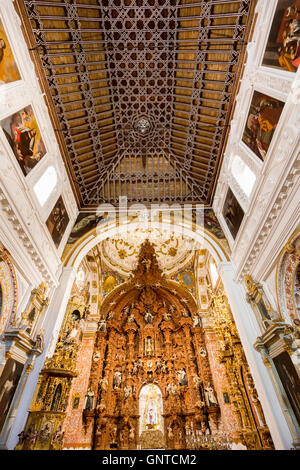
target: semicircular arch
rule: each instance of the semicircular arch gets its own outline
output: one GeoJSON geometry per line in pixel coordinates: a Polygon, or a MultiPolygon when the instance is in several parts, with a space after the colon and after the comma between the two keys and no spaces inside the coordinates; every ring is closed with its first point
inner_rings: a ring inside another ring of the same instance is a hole
{"type": "MultiPolygon", "coordinates": [[[[140,222],[130,222],[122,226],[108,225],[94,228],[83,236],[76,242],[67,255],[64,261],[65,268],[73,266],[77,269],[85,255],[95,246],[104,240],[113,236],[117,233],[121,235],[129,230],[138,230],[141,226],[140,222]]],[[[214,236],[211,232],[201,226],[194,224],[190,228],[184,227],[178,223],[156,222],[151,222],[151,228],[166,230],[192,238],[209,251],[212,256],[218,263],[223,261],[226,262],[230,261],[230,257],[220,242],[218,238],[214,236]]]]}

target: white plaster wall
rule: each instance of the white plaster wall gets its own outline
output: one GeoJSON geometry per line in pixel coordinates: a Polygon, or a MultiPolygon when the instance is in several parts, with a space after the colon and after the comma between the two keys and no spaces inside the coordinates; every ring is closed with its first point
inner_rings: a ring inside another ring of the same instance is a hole
{"type": "Polygon", "coordinates": [[[259,0],[256,9],[258,17],[252,41],[247,47],[248,58],[239,93],[236,99],[236,107],[231,124],[231,128],[213,206],[231,247],[233,259],[236,265],[236,277],[240,282],[248,272],[254,275],[256,280],[262,282],[266,280],[272,264],[278,255],[284,242],[288,237],[287,231],[292,233],[299,224],[299,196],[300,104],[300,69],[296,74],[261,66],[262,59],[265,49],[276,6],[278,0],[259,0]],[[241,141],[253,93],[256,90],[286,102],[283,111],[264,163],[241,141]],[[229,185],[245,212],[244,218],[236,239],[232,238],[221,212],[229,185]],[[229,167],[230,159],[234,155],[239,155],[256,176],[256,182],[251,194],[247,197],[232,175],[229,167]]]}
{"type": "Polygon", "coordinates": [[[1,127],[0,130],[0,210],[6,206],[7,230],[18,232],[18,238],[27,237],[31,241],[32,249],[23,245],[23,250],[28,250],[33,262],[44,279],[52,286],[56,285],[61,272],[61,263],[60,258],[69,234],[77,217],[78,210],[65,167],[51,122],[46,104],[22,33],[20,20],[14,9],[13,0],[0,0],[0,16],[9,39],[22,79],[16,82],[0,86],[0,120],[20,110],[26,106],[31,105],[33,109],[47,152],[41,160],[30,172],[25,178],[1,127]],[[60,194],[61,194],[69,216],[69,223],[59,247],[57,250],[45,223],[60,194]],[[58,177],[58,184],[43,207],[39,203],[33,190],[34,185],[50,165],[55,167],[58,177]]]}

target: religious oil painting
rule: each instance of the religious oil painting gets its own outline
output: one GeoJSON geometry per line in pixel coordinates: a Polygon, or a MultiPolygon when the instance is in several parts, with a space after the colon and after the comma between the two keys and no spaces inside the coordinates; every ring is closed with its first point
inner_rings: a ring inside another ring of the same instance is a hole
{"type": "Polygon", "coordinates": [[[62,197],[60,196],[52,211],[47,219],[46,224],[54,242],[57,249],[64,234],[67,226],[69,222],[69,217],[63,201],[62,197]]]}
{"type": "Polygon", "coordinates": [[[272,139],[280,118],[284,105],[284,103],[279,100],[256,91],[254,92],[248,115],[247,120],[242,139],[243,141],[260,159],[264,161],[271,143],[272,139]]]}
{"type": "Polygon", "coordinates": [[[298,426],[300,426],[300,379],[298,375],[294,365],[291,359],[289,354],[285,351],[280,354],[273,359],[275,366],[287,396],[290,404],[298,423],[298,426]]]}
{"type": "Polygon", "coordinates": [[[2,22],[0,17],[0,87],[3,85],[20,80],[21,78],[17,65],[14,58],[13,53],[11,48],[2,22]]]}
{"type": "Polygon", "coordinates": [[[291,72],[297,72],[300,62],[300,0],[278,0],[277,6],[269,35],[267,44],[262,64],[269,67],[277,68],[291,72]]]}
{"type": "Polygon", "coordinates": [[[0,124],[7,139],[21,168],[22,171],[25,176],[31,171],[44,156],[46,154],[46,150],[32,107],[29,105],[10,116],[0,121],[0,124]]]}
{"type": "Polygon", "coordinates": [[[207,208],[204,209],[203,218],[204,228],[208,230],[212,233],[218,238],[220,239],[224,239],[226,238],[221,227],[215,214],[213,209],[207,208]]]}
{"type": "Polygon", "coordinates": [[[67,244],[72,244],[76,242],[80,238],[88,232],[93,229],[99,224],[103,221],[104,224],[107,220],[107,216],[104,214],[98,215],[95,211],[95,213],[80,212],[75,223],[68,240],[67,244]]]}
{"type": "Polygon", "coordinates": [[[225,201],[223,209],[223,215],[232,236],[235,240],[236,237],[244,216],[244,212],[231,190],[229,187],[228,190],[225,201]]]}
{"type": "Polygon", "coordinates": [[[6,419],[18,384],[22,373],[23,368],[23,364],[16,361],[11,358],[9,358],[6,363],[0,378],[0,433],[3,428],[6,419]]]}

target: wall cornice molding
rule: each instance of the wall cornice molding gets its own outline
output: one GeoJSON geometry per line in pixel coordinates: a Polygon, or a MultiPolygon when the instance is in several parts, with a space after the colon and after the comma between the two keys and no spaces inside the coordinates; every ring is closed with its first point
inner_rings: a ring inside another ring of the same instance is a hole
{"type": "MultiPolygon", "coordinates": [[[[5,217],[10,224],[13,231],[17,233],[19,239],[35,266],[42,276],[43,279],[48,283],[49,287],[57,286],[57,282],[56,275],[50,270],[42,256],[40,256],[39,251],[36,246],[28,230],[24,228],[23,222],[21,221],[19,216],[16,212],[8,197],[2,187],[0,185],[0,204],[3,211],[6,217],[5,217]]],[[[49,255],[49,252],[43,251],[46,257],[49,255]]],[[[45,246],[41,247],[45,249],[45,246]]]]}

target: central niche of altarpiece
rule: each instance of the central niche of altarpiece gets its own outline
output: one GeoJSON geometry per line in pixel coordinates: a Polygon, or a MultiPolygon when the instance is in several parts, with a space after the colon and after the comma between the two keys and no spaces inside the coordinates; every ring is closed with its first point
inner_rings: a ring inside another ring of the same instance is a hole
{"type": "Polygon", "coordinates": [[[213,384],[199,316],[195,302],[184,289],[165,279],[158,265],[153,247],[147,240],[141,247],[138,265],[129,281],[119,287],[103,304],[95,344],[84,415],[87,431],[93,433],[93,449],[178,448],[188,448],[187,438],[193,432],[210,432],[218,426],[219,407],[213,384]]]}

